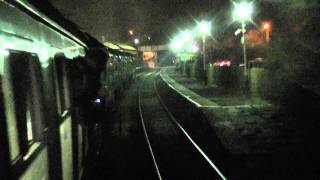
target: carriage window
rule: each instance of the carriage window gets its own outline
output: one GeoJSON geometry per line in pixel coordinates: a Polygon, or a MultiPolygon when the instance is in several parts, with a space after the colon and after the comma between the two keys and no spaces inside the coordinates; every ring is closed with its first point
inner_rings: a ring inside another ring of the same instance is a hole
{"type": "MultiPolygon", "coordinates": [[[[7,119],[5,123],[8,135],[8,142],[10,154],[10,160],[13,160],[12,161],[18,157],[20,153],[19,145],[18,140],[19,140],[18,136],[18,132],[16,123],[16,119],[14,115],[15,113],[13,102],[13,99],[12,88],[8,74],[8,70],[5,66],[5,65],[7,61],[7,55],[0,54],[0,65],[1,83],[2,97],[2,102],[0,102],[4,105],[1,107],[1,111],[4,112],[4,116],[5,118],[1,120],[7,119]]],[[[3,125],[1,122],[1,126],[3,125]]]]}
{"type": "MultiPolygon", "coordinates": [[[[32,54],[23,52],[15,51],[11,51],[5,64],[7,70],[6,75],[8,80],[7,83],[11,86],[12,96],[7,96],[11,101],[13,105],[10,107],[9,101],[6,101],[5,105],[7,109],[11,109],[11,113],[16,118],[12,119],[7,118],[7,122],[14,121],[14,126],[8,128],[15,128],[17,132],[18,136],[19,148],[21,154],[26,154],[28,151],[31,144],[41,141],[44,127],[43,121],[42,88],[41,86],[42,82],[41,68],[40,63],[37,56],[32,54]]],[[[6,91],[5,90],[5,94],[10,92],[6,91]]]]}
{"type": "Polygon", "coordinates": [[[57,86],[57,90],[56,91],[58,103],[57,105],[58,107],[58,111],[61,115],[62,114],[68,110],[70,106],[70,98],[69,93],[70,95],[69,86],[69,79],[67,71],[67,67],[66,62],[68,59],[62,55],[57,55],[54,60],[55,62],[56,74],[57,78],[56,76],[57,83],[56,81],[57,86]]]}

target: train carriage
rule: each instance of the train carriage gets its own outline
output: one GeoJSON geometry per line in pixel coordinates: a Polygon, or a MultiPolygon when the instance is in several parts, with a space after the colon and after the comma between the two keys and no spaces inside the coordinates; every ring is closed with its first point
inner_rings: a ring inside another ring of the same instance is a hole
{"type": "MultiPolygon", "coordinates": [[[[80,110],[91,105],[88,101],[86,107],[75,101],[78,88],[82,87],[83,91],[90,92],[88,82],[92,80],[96,81],[94,74],[98,76],[103,69],[99,68],[101,64],[106,62],[107,56],[104,56],[104,46],[99,44],[94,38],[73,26],[60,15],[60,19],[66,22],[58,23],[47,16],[39,10],[39,4],[32,4],[27,1],[18,0],[16,1],[0,1],[0,82],[1,87],[0,100],[1,107],[0,136],[0,176],[4,179],[80,179],[84,168],[84,162],[91,147],[90,133],[93,129],[93,123],[84,123],[80,117],[87,117],[79,114],[80,110]],[[84,82],[77,87],[74,80],[81,82],[81,76],[84,82]],[[91,68],[92,73],[85,73],[91,68]],[[63,24],[69,24],[65,28],[63,24]]],[[[87,99],[93,98],[96,90],[92,90],[91,94],[87,94],[87,99]]],[[[59,13],[54,17],[55,21],[59,17],[59,13]]],[[[48,10],[49,6],[45,6],[43,10],[48,10]]],[[[53,8],[49,11],[57,13],[53,8]]]]}
{"type": "Polygon", "coordinates": [[[106,46],[65,18],[49,4],[36,1],[17,0],[13,1],[0,1],[0,126],[0,177],[7,179],[66,179],[81,179],[86,169],[86,162],[99,152],[102,134],[102,127],[104,115],[133,76],[136,64],[136,50],[130,46],[122,45],[106,46]]]}
{"type": "Polygon", "coordinates": [[[108,50],[109,56],[110,57],[106,65],[106,73],[104,73],[104,82],[103,82],[105,89],[103,94],[106,94],[106,105],[107,107],[112,105],[116,98],[117,94],[120,94],[122,90],[123,90],[133,77],[135,68],[137,64],[136,53],[136,49],[128,45],[113,43],[109,42],[105,42],[104,44],[108,50]]]}

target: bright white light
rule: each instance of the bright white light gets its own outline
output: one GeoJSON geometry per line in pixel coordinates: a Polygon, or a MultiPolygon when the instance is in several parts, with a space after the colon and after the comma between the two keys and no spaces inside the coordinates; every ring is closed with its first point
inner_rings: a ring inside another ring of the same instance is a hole
{"type": "Polygon", "coordinates": [[[172,42],[171,47],[174,51],[178,51],[182,48],[183,44],[183,41],[181,40],[176,40],[172,42]]]}
{"type": "Polygon", "coordinates": [[[189,50],[194,53],[198,52],[199,51],[199,47],[195,44],[190,44],[189,46],[189,50]]]}
{"type": "Polygon", "coordinates": [[[200,33],[205,34],[209,34],[211,29],[211,25],[210,22],[205,21],[201,21],[203,22],[200,22],[198,26],[200,33]]]}
{"type": "Polygon", "coordinates": [[[140,42],[138,38],[135,38],[134,40],[134,44],[139,44],[139,42],[140,42]]]}
{"type": "Polygon", "coordinates": [[[191,34],[189,31],[185,31],[183,34],[183,40],[186,41],[192,40],[191,39],[192,35],[191,34]]]}
{"type": "Polygon", "coordinates": [[[97,98],[97,100],[96,98],[94,102],[98,104],[102,103],[101,102],[101,99],[97,98]]]}
{"type": "Polygon", "coordinates": [[[0,55],[4,56],[8,56],[9,55],[9,51],[5,49],[1,48],[0,49],[0,55]]]}
{"type": "Polygon", "coordinates": [[[236,20],[240,20],[242,21],[250,19],[252,15],[253,11],[253,4],[250,2],[242,2],[238,4],[236,3],[234,3],[235,8],[233,12],[233,18],[236,20]]]}
{"type": "Polygon", "coordinates": [[[270,24],[269,23],[265,23],[263,26],[264,29],[266,30],[270,30],[270,24]]]}

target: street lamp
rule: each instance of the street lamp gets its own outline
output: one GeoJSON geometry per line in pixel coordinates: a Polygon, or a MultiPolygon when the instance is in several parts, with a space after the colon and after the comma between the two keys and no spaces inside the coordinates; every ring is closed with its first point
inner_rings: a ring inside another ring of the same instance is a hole
{"type": "MultiPolygon", "coordinates": [[[[211,23],[207,21],[202,21],[198,24],[198,28],[200,33],[202,37],[202,42],[203,46],[202,50],[203,56],[203,66],[204,72],[206,75],[206,52],[205,54],[206,48],[205,44],[206,42],[206,36],[209,35],[210,35],[211,29],[211,23]]],[[[205,84],[207,83],[205,79],[205,84]]]]}
{"type": "Polygon", "coordinates": [[[234,3],[233,18],[235,20],[241,22],[241,29],[240,29],[236,31],[236,35],[240,32],[242,33],[242,37],[241,39],[243,46],[243,51],[244,69],[244,74],[246,78],[248,74],[248,65],[246,53],[245,33],[246,32],[245,23],[246,21],[250,20],[253,13],[253,6],[252,2],[241,2],[239,3],[234,3]]]}
{"type": "Polygon", "coordinates": [[[140,39],[136,38],[134,40],[134,44],[137,45],[138,45],[140,41],[138,40],[140,39]]]}
{"type": "Polygon", "coordinates": [[[132,36],[134,35],[134,31],[132,29],[128,31],[129,35],[132,36]]]}
{"type": "Polygon", "coordinates": [[[265,32],[265,37],[266,43],[269,43],[270,39],[270,34],[272,27],[270,22],[266,21],[262,23],[261,26],[261,30],[265,32]]]}

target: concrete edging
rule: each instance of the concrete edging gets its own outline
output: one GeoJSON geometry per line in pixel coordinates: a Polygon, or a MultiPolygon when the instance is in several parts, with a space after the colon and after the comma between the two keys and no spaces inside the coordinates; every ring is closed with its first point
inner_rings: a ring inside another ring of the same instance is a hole
{"type": "Polygon", "coordinates": [[[161,79],[172,89],[178,93],[189,101],[197,107],[200,108],[210,107],[213,108],[221,108],[221,106],[203,97],[184,87],[184,86],[177,82],[166,74],[164,73],[162,73],[162,69],[161,68],[160,75],[161,79]]]}
{"type": "Polygon", "coordinates": [[[243,109],[254,107],[258,107],[261,105],[248,105],[226,106],[222,106],[215,103],[203,97],[188,89],[179,83],[177,82],[166,73],[161,70],[160,72],[160,76],[163,82],[167,85],[182,98],[183,98],[192,105],[195,110],[199,112],[205,118],[207,122],[215,132],[218,138],[225,148],[227,148],[230,153],[235,154],[248,154],[254,152],[262,152],[259,149],[253,148],[252,143],[249,142],[246,137],[239,132],[239,128],[236,123],[232,123],[237,119],[242,119],[234,114],[233,110],[238,108],[243,109]]]}

